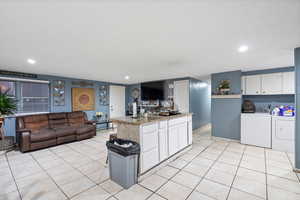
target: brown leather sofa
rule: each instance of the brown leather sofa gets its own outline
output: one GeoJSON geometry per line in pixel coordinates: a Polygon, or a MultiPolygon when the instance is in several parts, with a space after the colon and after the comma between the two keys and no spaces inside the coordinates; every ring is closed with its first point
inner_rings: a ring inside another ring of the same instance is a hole
{"type": "Polygon", "coordinates": [[[91,138],[96,135],[96,124],[92,121],[88,121],[87,118],[86,113],[81,111],[75,111],[77,112],[61,113],[54,113],[33,115],[17,117],[17,126],[16,130],[17,134],[17,141],[22,152],[26,152],[29,151],[62,144],[68,142],[77,141],[85,139],[91,138]]]}

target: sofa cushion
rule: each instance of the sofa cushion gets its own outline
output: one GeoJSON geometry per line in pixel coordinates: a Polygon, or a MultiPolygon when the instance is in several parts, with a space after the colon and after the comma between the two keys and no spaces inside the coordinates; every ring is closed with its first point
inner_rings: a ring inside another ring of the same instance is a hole
{"type": "Polygon", "coordinates": [[[67,114],[69,124],[72,126],[76,126],[77,127],[82,126],[85,122],[85,116],[84,112],[80,111],[76,111],[78,112],[72,112],[67,114]]]}
{"type": "Polygon", "coordinates": [[[79,134],[83,134],[93,131],[95,131],[95,126],[91,125],[86,125],[82,126],[76,128],[76,133],[79,134]]]}
{"type": "Polygon", "coordinates": [[[44,128],[48,128],[49,126],[48,120],[48,116],[46,114],[43,114],[39,115],[35,115],[27,116],[23,117],[24,124],[26,129],[35,130],[39,130],[44,128]]]}
{"type": "Polygon", "coordinates": [[[51,113],[47,116],[49,116],[49,125],[51,128],[55,128],[64,127],[68,125],[68,123],[67,114],[65,113],[51,113]]]}
{"type": "Polygon", "coordinates": [[[74,127],[66,126],[65,127],[57,128],[54,129],[57,136],[57,137],[61,137],[65,136],[74,135],[76,134],[76,129],[74,127]]]}
{"type": "Polygon", "coordinates": [[[50,129],[49,129],[45,128],[47,129],[42,129],[38,131],[35,131],[30,134],[30,140],[33,142],[38,142],[54,139],[56,138],[56,134],[54,130],[50,129]]]}

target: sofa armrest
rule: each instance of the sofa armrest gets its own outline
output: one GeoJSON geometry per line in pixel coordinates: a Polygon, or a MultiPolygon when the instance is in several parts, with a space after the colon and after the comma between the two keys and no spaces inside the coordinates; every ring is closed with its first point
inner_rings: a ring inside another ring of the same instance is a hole
{"type": "Polygon", "coordinates": [[[22,134],[22,132],[31,132],[31,130],[29,129],[24,128],[22,129],[17,129],[16,132],[20,134],[22,134]]]}
{"type": "Polygon", "coordinates": [[[89,120],[85,121],[85,124],[96,125],[96,121],[94,120],[89,120]]]}
{"type": "Polygon", "coordinates": [[[26,131],[22,132],[20,134],[20,140],[19,144],[20,146],[20,150],[23,152],[29,151],[30,149],[30,136],[31,132],[29,131],[26,132],[26,131]]]}

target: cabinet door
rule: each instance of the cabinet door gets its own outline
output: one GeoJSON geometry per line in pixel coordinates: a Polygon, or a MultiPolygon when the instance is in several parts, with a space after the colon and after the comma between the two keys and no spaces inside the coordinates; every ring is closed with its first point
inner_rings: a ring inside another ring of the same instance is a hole
{"type": "Polygon", "coordinates": [[[178,140],[179,138],[178,142],[179,146],[178,144],[178,151],[184,148],[188,145],[188,130],[187,123],[183,123],[179,125],[178,126],[178,140]]]}
{"type": "Polygon", "coordinates": [[[168,135],[167,128],[162,128],[164,129],[159,129],[159,155],[160,161],[162,161],[168,157],[168,135]]]}
{"type": "Polygon", "coordinates": [[[190,116],[190,119],[188,121],[188,145],[191,145],[192,143],[192,138],[193,140],[192,136],[193,137],[192,131],[193,133],[192,126],[192,120],[190,116]]]}
{"type": "Polygon", "coordinates": [[[261,76],[259,75],[253,75],[249,76],[246,76],[246,82],[245,80],[246,86],[246,90],[245,94],[250,95],[256,95],[261,94],[261,76]]]}
{"type": "Polygon", "coordinates": [[[246,77],[244,76],[242,76],[241,81],[241,88],[242,92],[241,90],[242,94],[246,94],[246,77]]]}
{"type": "Polygon", "coordinates": [[[169,146],[168,144],[169,150],[169,155],[172,155],[176,153],[178,149],[178,127],[176,126],[171,126],[173,127],[169,127],[168,138],[169,146]]]}
{"type": "Polygon", "coordinates": [[[142,164],[141,169],[142,167],[141,171],[144,172],[149,169],[153,167],[159,163],[159,157],[158,148],[155,148],[149,151],[145,152],[144,151],[141,155],[142,164]]]}
{"type": "Polygon", "coordinates": [[[282,79],[283,83],[282,84],[283,94],[294,94],[295,92],[295,73],[293,72],[283,72],[282,75],[283,81],[282,79]]]}
{"type": "Polygon", "coordinates": [[[261,92],[263,94],[281,94],[282,92],[282,73],[273,73],[271,74],[266,74],[261,76],[262,89],[261,92]]]}

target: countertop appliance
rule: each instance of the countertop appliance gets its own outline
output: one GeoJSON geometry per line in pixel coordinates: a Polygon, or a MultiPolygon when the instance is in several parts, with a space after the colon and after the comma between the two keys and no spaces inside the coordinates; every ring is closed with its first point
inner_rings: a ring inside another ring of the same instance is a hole
{"type": "Polygon", "coordinates": [[[242,106],[242,112],[245,113],[255,113],[256,109],[256,108],[253,102],[249,100],[244,100],[242,106]]]}

